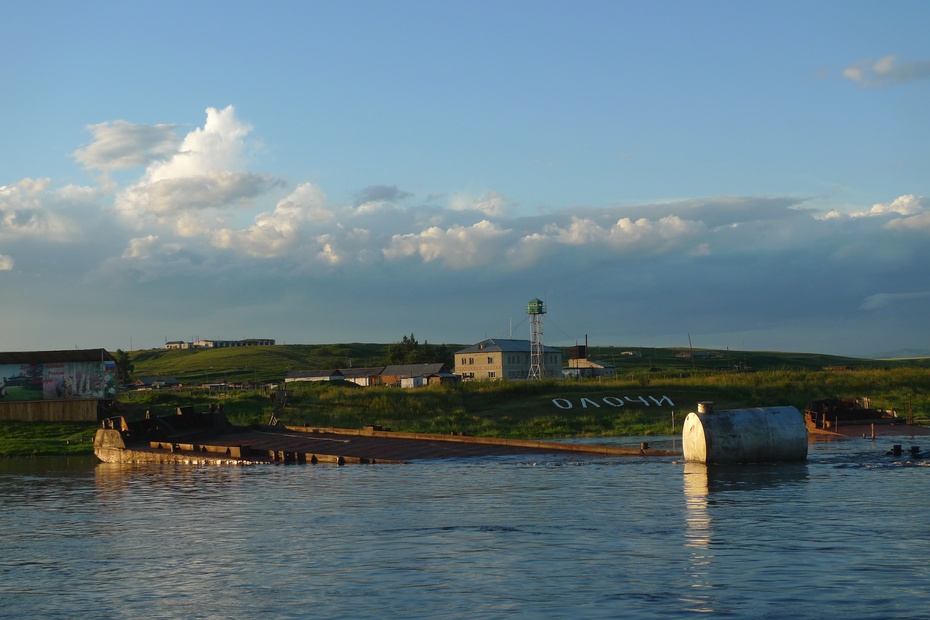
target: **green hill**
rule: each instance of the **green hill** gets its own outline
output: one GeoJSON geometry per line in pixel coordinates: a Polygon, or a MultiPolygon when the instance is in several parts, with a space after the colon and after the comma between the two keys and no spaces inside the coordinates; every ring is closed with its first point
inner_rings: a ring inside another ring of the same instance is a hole
{"type": "MultiPolygon", "coordinates": [[[[390,345],[367,343],[312,345],[279,345],[260,347],[174,350],[158,349],[129,352],[130,361],[134,366],[133,377],[173,377],[185,383],[263,383],[281,380],[289,371],[378,366],[383,365],[390,345]]],[[[717,372],[727,370],[757,371],[778,369],[813,370],[835,367],[862,369],[888,368],[906,366],[930,367],[928,360],[871,360],[817,354],[747,351],[693,350],[682,348],[632,347],[589,347],[588,358],[615,364],[618,373],[663,372],[717,372]]],[[[464,346],[454,344],[445,346],[452,352],[464,346]]]]}
{"type": "Polygon", "coordinates": [[[129,358],[134,367],[132,377],[173,377],[184,383],[240,382],[261,383],[282,380],[290,371],[376,366],[380,365],[389,345],[357,343],[344,344],[306,345],[280,345],[257,347],[173,350],[159,349],[129,352],[129,358]]]}

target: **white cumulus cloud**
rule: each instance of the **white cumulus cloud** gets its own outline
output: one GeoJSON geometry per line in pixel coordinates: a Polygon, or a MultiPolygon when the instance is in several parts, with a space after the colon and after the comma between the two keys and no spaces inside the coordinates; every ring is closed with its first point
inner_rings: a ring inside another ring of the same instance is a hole
{"type": "Polygon", "coordinates": [[[383,252],[386,258],[391,259],[414,256],[420,256],[425,263],[440,260],[447,266],[456,269],[475,267],[492,263],[500,254],[501,239],[511,231],[487,220],[483,220],[471,226],[454,226],[449,228],[431,227],[418,233],[398,234],[393,235],[390,245],[383,252]]]}
{"type": "Polygon", "coordinates": [[[206,121],[203,128],[197,128],[186,135],[176,153],[166,161],[153,164],[147,174],[150,181],[157,181],[165,179],[192,177],[219,170],[241,171],[245,163],[245,139],[252,130],[252,126],[236,118],[234,106],[230,105],[220,111],[211,107],[206,110],[206,121]]]}
{"type": "Polygon", "coordinates": [[[293,249],[300,239],[302,231],[312,222],[325,222],[332,219],[333,213],[327,209],[325,195],[318,186],[307,183],[298,186],[292,194],[278,203],[273,211],[260,213],[255,219],[255,223],[247,229],[235,229],[223,228],[215,233],[212,240],[213,246],[241,251],[251,256],[265,258],[280,256],[293,249]]]}
{"type": "Polygon", "coordinates": [[[211,209],[221,211],[249,207],[254,199],[281,183],[268,175],[246,171],[245,139],[252,129],[249,125],[238,120],[232,105],[222,109],[208,108],[205,126],[189,132],[172,155],[162,160],[151,163],[140,181],[129,188],[117,198],[116,209],[139,226],[148,215],[161,223],[170,223],[185,219],[189,222],[183,229],[189,236],[195,229],[217,227],[207,218],[190,215],[192,211],[211,209]],[[194,226],[189,224],[193,219],[202,223],[194,226]]]}
{"type": "Polygon", "coordinates": [[[76,150],[73,154],[75,159],[89,169],[110,170],[125,169],[145,166],[153,161],[166,158],[176,151],[178,142],[174,125],[141,125],[120,120],[88,126],[87,130],[93,135],[93,141],[86,147],[76,150]]]}
{"type": "Polygon", "coordinates": [[[902,195],[890,203],[886,204],[874,204],[869,212],[857,215],[870,215],[872,216],[890,214],[897,214],[907,216],[914,215],[926,210],[924,198],[911,195],[902,195]]]}
{"type": "Polygon", "coordinates": [[[25,238],[23,237],[40,238],[45,241],[65,241],[80,234],[80,228],[68,214],[69,210],[74,212],[81,211],[90,206],[99,198],[100,192],[94,189],[69,186],[55,190],[51,189],[49,178],[33,179],[27,178],[11,185],[0,186],[0,239],[25,238]]]}
{"type": "Polygon", "coordinates": [[[643,217],[635,219],[624,217],[618,219],[614,225],[607,227],[601,225],[594,220],[575,216],[568,227],[560,227],[556,225],[548,225],[543,230],[543,235],[561,244],[572,245],[587,245],[606,244],[618,249],[646,245],[664,245],[685,237],[689,237],[706,228],[702,223],[685,220],[676,215],[668,215],[654,221],[643,217]]]}
{"type": "MultiPolygon", "coordinates": [[[[653,255],[669,251],[683,241],[691,239],[698,233],[707,229],[702,222],[685,220],[676,215],[667,215],[657,219],[621,217],[612,224],[602,224],[592,218],[573,215],[570,222],[564,226],[554,223],[546,224],[541,230],[525,233],[507,252],[508,259],[512,267],[525,267],[537,262],[544,256],[560,252],[560,246],[574,246],[579,253],[599,256],[636,254],[653,255]]],[[[707,253],[710,247],[706,245],[698,251],[707,253]]]]}
{"type": "Polygon", "coordinates": [[[890,203],[882,203],[874,204],[869,211],[860,211],[852,213],[850,217],[855,218],[880,217],[887,221],[884,225],[885,229],[894,230],[930,230],[930,211],[925,198],[912,195],[902,195],[890,203]]]}
{"type": "Polygon", "coordinates": [[[123,194],[122,201],[131,205],[136,210],[163,216],[196,209],[215,208],[240,204],[264,193],[269,187],[274,185],[274,180],[266,175],[217,170],[190,177],[165,179],[133,186],[123,194]]]}
{"type": "Polygon", "coordinates": [[[12,270],[14,266],[14,262],[13,258],[7,255],[0,254],[0,271],[8,271],[12,270]]]}
{"type": "Polygon", "coordinates": [[[613,245],[620,247],[635,244],[649,243],[655,245],[666,245],[674,242],[683,237],[688,237],[705,228],[702,224],[685,220],[675,215],[670,215],[661,218],[657,221],[641,218],[634,221],[629,218],[623,218],[610,230],[610,239],[613,245]]]}

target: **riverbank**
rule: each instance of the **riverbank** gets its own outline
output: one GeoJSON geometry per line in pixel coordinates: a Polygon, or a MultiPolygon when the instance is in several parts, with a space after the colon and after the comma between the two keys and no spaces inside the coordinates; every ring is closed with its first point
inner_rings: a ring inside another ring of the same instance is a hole
{"type": "MultiPolygon", "coordinates": [[[[410,389],[380,387],[360,388],[353,384],[295,383],[287,385],[287,399],[278,419],[285,424],[299,426],[355,428],[379,426],[400,432],[450,434],[517,439],[556,439],[590,437],[665,436],[678,435],[683,418],[702,401],[714,401],[718,409],[791,405],[802,411],[809,402],[825,398],[856,398],[869,395],[873,407],[894,410],[904,417],[926,418],[930,408],[930,370],[918,367],[832,371],[784,370],[746,372],[634,374],[610,379],[519,382],[475,382],[410,389]]],[[[168,390],[130,391],[120,394],[119,410],[130,420],[141,419],[148,413],[159,416],[172,415],[179,406],[192,406],[200,412],[222,404],[231,423],[242,426],[269,423],[273,404],[271,392],[258,390],[207,391],[196,387],[168,390]]],[[[25,423],[0,422],[0,456],[91,454],[95,424],[25,423]]]]}
{"type": "Polygon", "coordinates": [[[90,423],[46,422],[25,422],[5,421],[0,423],[0,457],[64,456],[75,455],[93,455],[93,438],[98,425],[90,423]]]}

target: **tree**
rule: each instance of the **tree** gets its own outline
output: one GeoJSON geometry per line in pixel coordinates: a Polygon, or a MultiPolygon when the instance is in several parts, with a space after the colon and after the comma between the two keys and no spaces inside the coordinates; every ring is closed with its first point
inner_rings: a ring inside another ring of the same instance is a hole
{"type": "Polygon", "coordinates": [[[134,365],[130,363],[128,353],[118,348],[114,355],[117,380],[122,383],[130,382],[131,374],[134,370],[134,365]]]}
{"type": "Polygon", "coordinates": [[[441,363],[449,364],[451,357],[445,345],[438,347],[431,345],[427,342],[420,344],[412,332],[409,337],[405,335],[399,343],[395,343],[389,346],[385,358],[385,365],[441,363]]]}
{"type": "Polygon", "coordinates": [[[388,348],[385,359],[386,365],[404,364],[413,363],[407,360],[414,357],[419,344],[412,332],[409,337],[404,335],[401,342],[392,344],[388,348]]]}

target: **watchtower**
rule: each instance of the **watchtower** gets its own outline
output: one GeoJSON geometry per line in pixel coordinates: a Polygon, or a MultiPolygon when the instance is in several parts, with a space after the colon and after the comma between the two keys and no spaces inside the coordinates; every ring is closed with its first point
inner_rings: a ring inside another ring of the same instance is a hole
{"type": "Polygon", "coordinates": [[[538,298],[534,298],[528,303],[527,312],[530,316],[531,334],[530,369],[529,370],[528,379],[540,379],[545,376],[545,372],[542,317],[546,312],[545,303],[538,298]]]}

